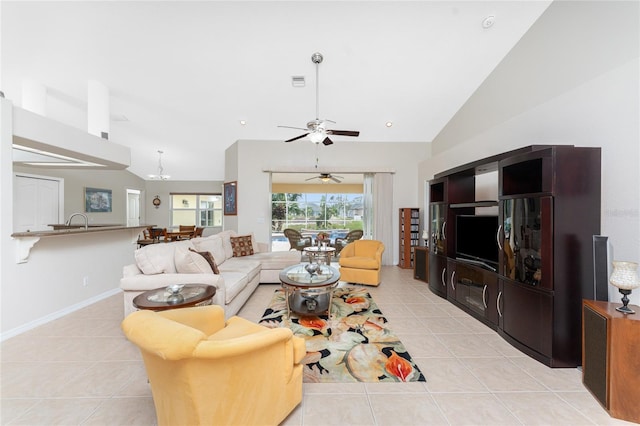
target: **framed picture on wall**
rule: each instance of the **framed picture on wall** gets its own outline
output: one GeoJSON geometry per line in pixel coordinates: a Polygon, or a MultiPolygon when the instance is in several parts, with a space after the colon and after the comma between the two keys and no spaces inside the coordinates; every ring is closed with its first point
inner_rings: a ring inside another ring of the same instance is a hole
{"type": "Polygon", "coordinates": [[[112,190],[108,189],[104,189],[92,188],[86,187],[84,196],[85,198],[85,212],[112,212],[112,190]]]}
{"type": "Polygon", "coordinates": [[[224,215],[237,215],[237,180],[232,182],[224,183],[224,215]]]}

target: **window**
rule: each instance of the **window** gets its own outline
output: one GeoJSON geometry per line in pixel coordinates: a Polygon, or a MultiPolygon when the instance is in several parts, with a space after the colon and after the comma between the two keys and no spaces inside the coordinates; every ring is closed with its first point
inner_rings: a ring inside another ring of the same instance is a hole
{"type": "Polygon", "coordinates": [[[171,193],[171,226],[176,227],[180,225],[194,225],[198,227],[222,227],[222,194],[181,194],[171,193]]]}
{"type": "Polygon", "coordinates": [[[286,228],[327,230],[332,229],[362,229],[363,203],[363,195],[354,193],[343,194],[329,193],[272,193],[272,232],[280,232],[286,228]]]}

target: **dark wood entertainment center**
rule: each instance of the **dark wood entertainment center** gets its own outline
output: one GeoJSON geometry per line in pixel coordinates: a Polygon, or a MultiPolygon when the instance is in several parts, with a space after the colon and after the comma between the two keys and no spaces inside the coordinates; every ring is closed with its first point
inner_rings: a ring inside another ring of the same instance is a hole
{"type": "Polygon", "coordinates": [[[593,235],[600,235],[601,187],[601,148],[564,145],[533,145],[470,163],[438,174],[429,183],[429,265],[428,280],[431,291],[448,300],[498,331],[503,338],[528,355],[551,367],[575,367],[581,364],[581,305],[583,299],[595,299],[592,242],[593,235]],[[456,249],[456,238],[472,238],[488,234],[486,230],[470,233],[467,225],[465,235],[457,235],[456,223],[459,216],[472,217],[484,207],[498,209],[496,241],[475,241],[471,246],[478,256],[461,256],[456,249]],[[476,176],[497,171],[498,200],[476,200],[476,176]],[[495,248],[497,244],[498,257],[493,259],[495,248]]]}

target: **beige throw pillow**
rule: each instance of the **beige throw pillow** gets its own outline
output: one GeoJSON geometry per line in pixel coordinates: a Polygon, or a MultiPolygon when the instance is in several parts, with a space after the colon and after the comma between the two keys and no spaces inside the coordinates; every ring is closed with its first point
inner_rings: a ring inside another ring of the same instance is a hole
{"type": "Polygon", "coordinates": [[[214,273],[213,269],[204,257],[200,255],[200,254],[185,247],[176,247],[174,258],[176,269],[178,273],[207,273],[211,274],[214,273]]]}

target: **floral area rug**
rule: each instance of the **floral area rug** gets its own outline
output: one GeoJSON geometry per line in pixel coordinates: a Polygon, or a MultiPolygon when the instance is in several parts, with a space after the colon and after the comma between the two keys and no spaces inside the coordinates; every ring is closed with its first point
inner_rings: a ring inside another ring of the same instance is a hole
{"type": "Polygon", "coordinates": [[[387,321],[370,295],[366,290],[358,288],[337,288],[333,294],[330,319],[326,314],[315,316],[304,316],[293,313],[288,320],[284,290],[276,290],[271,302],[260,321],[261,325],[272,328],[281,327],[290,327],[295,335],[306,339],[307,354],[304,360],[304,382],[314,383],[345,382],[397,382],[426,381],[422,373],[414,362],[398,337],[386,326],[387,321]]]}

